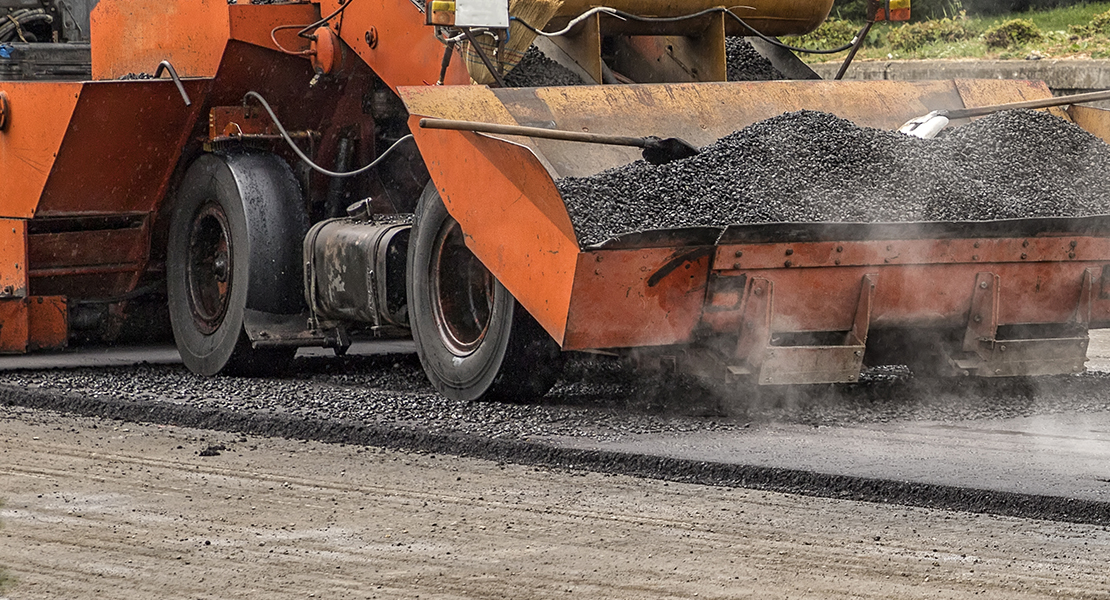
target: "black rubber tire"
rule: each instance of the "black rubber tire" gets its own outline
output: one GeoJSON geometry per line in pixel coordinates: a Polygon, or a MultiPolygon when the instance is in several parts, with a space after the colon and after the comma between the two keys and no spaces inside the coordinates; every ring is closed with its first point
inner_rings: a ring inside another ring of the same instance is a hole
{"type": "MultiPolygon", "coordinates": [[[[478,300],[480,317],[474,321],[484,321],[484,331],[465,336],[472,346],[460,351],[455,337],[444,323],[441,286],[449,288],[452,283],[439,276],[441,259],[435,258],[449,243],[442,240],[453,235],[462,236],[457,223],[448,213],[435,187],[429,183],[416,206],[415,220],[408,249],[407,278],[409,319],[420,361],[430,381],[440,393],[454,400],[524,402],[539,399],[550,390],[562,372],[563,354],[547,333],[465,247],[451,246],[457,262],[463,261],[476,277],[488,277],[488,305],[478,300]]],[[[451,289],[450,294],[467,296],[464,290],[451,289]]]]}
{"type": "Polygon", "coordinates": [[[167,293],[174,339],[184,363],[190,370],[203,375],[259,375],[279,372],[292,361],[296,348],[253,349],[243,327],[246,309],[279,314],[294,314],[304,310],[301,245],[309,224],[299,187],[288,166],[276,156],[265,154],[216,155],[205,154],[192,163],[180,183],[172,209],[166,255],[167,293]],[[213,261],[204,259],[209,250],[213,261]]]}

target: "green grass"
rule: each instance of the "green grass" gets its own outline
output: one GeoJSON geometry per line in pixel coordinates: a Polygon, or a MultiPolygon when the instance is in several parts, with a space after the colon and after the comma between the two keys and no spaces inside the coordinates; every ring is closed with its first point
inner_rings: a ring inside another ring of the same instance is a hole
{"type": "MultiPolygon", "coordinates": [[[[878,23],[872,30],[864,46],[857,56],[857,60],[954,59],[1023,59],[1032,55],[1044,58],[1110,58],[1110,36],[1099,34],[1088,37],[1078,36],[1069,32],[1069,27],[1088,25],[1095,15],[1110,11],[1110,1],[1043,11],[1033,11],[1000,16],[980,17],[957,16],[952,19],[969,32],[969,39],[957,41],[928,41],[909,49],[893,46],[887,39],[892,28],[907,27],[901,24],[878,23]],[[1011,19],[1026,19],[1033,22],[1043,35],[1042,40],[1008,48],[989,48],[982,38],[985,32],[1011,19]]],[[[786,42],[811,47],[820,47],[810,42],[827,41],[821,34],[828,29],[837,28],[837,23],[823,25],[816,33],[800,38],[785,38],[786,42]]],[[[842,61],[846,53],[833,55],[801,55],[808,62],[842,61]]],[[[929,27],[918,24],[917,29],[922,30],[929,27]]],[[[843,30],[847,25],[840,23],[838,29],[843,30]]],[[[857,29],[863,23],[852,23],[857,29]]]]}

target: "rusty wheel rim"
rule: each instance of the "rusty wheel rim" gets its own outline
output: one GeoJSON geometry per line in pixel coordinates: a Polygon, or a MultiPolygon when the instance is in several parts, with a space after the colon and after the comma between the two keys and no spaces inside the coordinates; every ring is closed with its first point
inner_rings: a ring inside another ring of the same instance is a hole
{"type": "Polygon", "coordinates": [[[492,275],[466,246],[461,229],[455,219],[448,219],[437,235],[432,250],[431,273],[433,310],[436,327],[445,347],[453,354],[460,357],[471,354],[480,346],[488,331],[493,311],[495,281],[492,275]]]}
{"type": "Polygon", "coordinates": [[[222,323],[229,305],[233,270],[232,257],[232,245],[227,217],[222,208],[214,202],[206,202],[198,210],[192,222],[190,230],[186,271],[188,299],[193,318],[199,330],[206,334],[213,334],[222,323]]]}

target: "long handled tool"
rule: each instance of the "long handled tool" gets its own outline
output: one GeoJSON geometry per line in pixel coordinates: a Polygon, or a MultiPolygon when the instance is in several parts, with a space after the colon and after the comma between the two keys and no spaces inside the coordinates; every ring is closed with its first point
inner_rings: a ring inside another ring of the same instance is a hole
{"type": "Polygon", "coordinates": [[[599,144],[638,147],[643,149],[643,158],[651,164],[659,165],[698,154],[699,150],[688,142],[679,138],[659,138],[654,136],[642,137],[610,135],[511,125],[442,119],[423,118],[418,122],[421,128],[444,129],[519,136],[599,144]]]}
{"type": "Polygon", "coordinates": [[[935,137],[952,119],[967,118],[985,115],[1005,110],[1036,109],[1104,100],[1110,100],[1110,90],[1101,91],[1042,99],[979,107],[959,109],[934,111],[926,115],[920,116],[905,123],[898,131],[914,136],[927,139],[935,137]]]}

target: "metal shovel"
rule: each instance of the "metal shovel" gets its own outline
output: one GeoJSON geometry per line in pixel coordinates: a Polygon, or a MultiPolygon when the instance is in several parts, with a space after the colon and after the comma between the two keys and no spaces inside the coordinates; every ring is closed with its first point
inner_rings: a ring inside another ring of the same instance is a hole
{"type": "Polygon", "coordinates": [[[1103,100],[1110,100],[1110,90],[1101,91],[1050,98],[971,108],[934,111],[928,114],[917,117],[905,123],[898,131],[912,136],[928,139],[935,137],[952,119],[967,118],[985,115],[1005,110],[1036,109],[1103,100]]]}
{"type": "Polygon", "coordinates": [[[696,147],[679,138],[659,138],[654,136],[640,137],[599,134],[532,127],[445,119],[422,118],[419,122],[420,128],[457,130],[538,138],[600,144],[638,147],[643,149],[642,157],[654,166],[697,155],[699,151],[696,147]]]}

